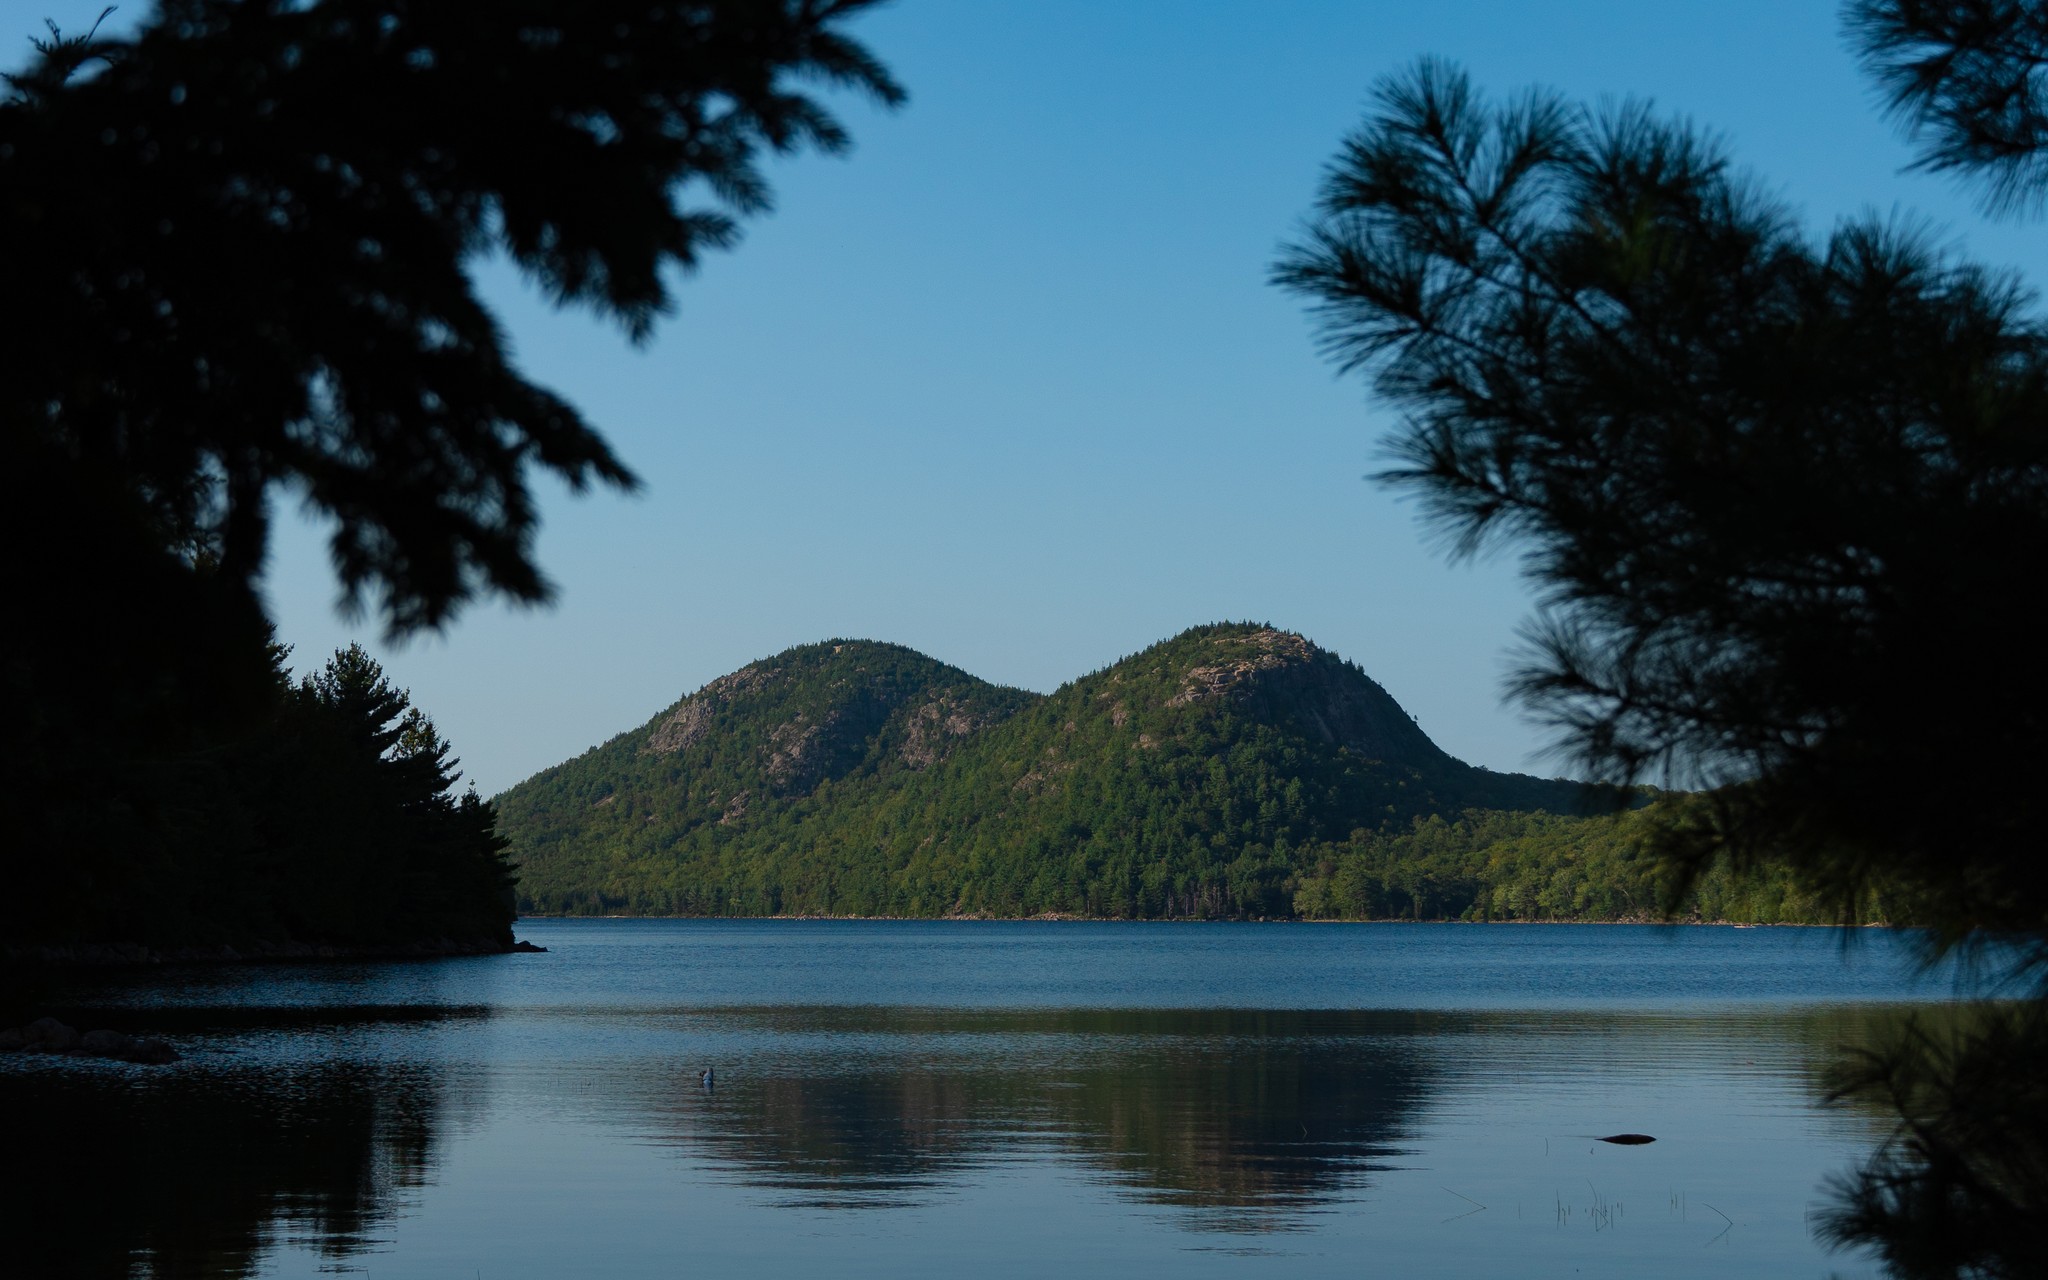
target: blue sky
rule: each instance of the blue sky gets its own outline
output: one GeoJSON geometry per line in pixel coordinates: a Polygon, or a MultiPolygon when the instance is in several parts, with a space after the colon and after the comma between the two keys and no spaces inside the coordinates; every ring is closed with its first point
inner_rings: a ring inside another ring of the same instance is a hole
{"type": "MultiPolygon", "coordinates": [[[[841,103],[858,145],[845,160],[807,156],[773,166],[779,209],[681,287],[681,309],[640,349],[582,314],[554,314],[502,265],[480,268],[529,372],[576,402],[647,482],[640,495],[546,493],[540,557],[560,596],[551,610],[477,606],[445,632],[394,650],[375,642],[374,622],[338,619],[319,527],[286,519],[263,588],[300,665],[360,637],[435,718],[487,795],[630,727],[713,677],[791,645],[843,635],[901,642],[988,679],[1043,691],[1201,621],[1265,618],[1360,662],[1453,754],[1496,768],[1556,772],[1541,735],[1501,702],[1500,683],[1528,598],[1509,559],[1450,567],[1426,545],[1407,508],[1365,480],[1389,417],[1316,357],[1300,305],[1263,282],[1271,260],[1309,205],[1321,167],[1358,120],[1374,80],[1426,53],[1451,57],[1494,93],[1542,83],[1583,99],[1641,96],[1720,132],[1740,159],[1823,230],[1837,218],[1869,210],[1924,213],[1975,257],[2043,278],[2039,226],[1985,223],[1948,181],[1900,173],[1911,152],[1875,114],[1827,3],[1410,3],[902,0],[854,28],[912,93],[899,113],[841,103]]],[[[45,16],[89,27],[98,2],[0,0],[16,51],[45,16]]]]}

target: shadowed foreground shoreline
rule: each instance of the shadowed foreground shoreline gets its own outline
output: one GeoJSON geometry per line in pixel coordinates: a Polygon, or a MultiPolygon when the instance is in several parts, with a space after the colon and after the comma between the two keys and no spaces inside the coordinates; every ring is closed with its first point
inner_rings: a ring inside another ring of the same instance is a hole
{"type": "Polygon", "coordinates": [[[376,945],[340,945],[261,941],[242,945],[151,947],[136,943],[89,943],[0,948],[0,962],[20,966],[45,966],[66,968],[211,964],[237,964],[384,961],[418,960],[546,951],[532,943],[488,938],[437,938],[413,942],[376,945]]]}

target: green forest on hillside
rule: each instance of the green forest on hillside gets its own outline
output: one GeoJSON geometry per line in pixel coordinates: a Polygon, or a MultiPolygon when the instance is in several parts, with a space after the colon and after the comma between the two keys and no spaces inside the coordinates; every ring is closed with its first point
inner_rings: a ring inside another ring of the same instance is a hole
{"type": "MultiPolygon", "coordinates": [[[[843,640],[796,648],[712,682],[642,726],[513,788],[498,800],[525,911],[568,914],[995,916],[1067,915],[1112,918],[1660,919],[1673,900],[1645,813],[1580,784],[1493,773],[1450,758],[1359,668],[1269,625],[1201,626],[1043,696],[992,685],[900,646],[843,640]]],[[[1766,872],[1735,877],[1722,872],[1696,885],[1677,913],[1706,919],[1825,920],[1822,906],[1766,872]]]]}

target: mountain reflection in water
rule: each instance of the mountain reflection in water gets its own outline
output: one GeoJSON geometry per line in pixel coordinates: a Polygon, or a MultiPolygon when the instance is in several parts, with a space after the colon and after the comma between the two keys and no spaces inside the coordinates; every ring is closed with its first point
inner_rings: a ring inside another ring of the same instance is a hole
{"type": "Polygon", "coordinates": [[[1710,1003],[1640,980],[1629,1005],[1560,1004],[1553,974],[1586,971],[1603,991],[1641,961],[1726,991],[1838,977],[1839,957],[1790,935],[1735,947],[1705,932],[1661,943],[1616,931],[1042,931],[1002,929],[598,925],[556,925],[551,955],[442,965],[166,972],[96,979],[52,996],[70,1023],[168,1035],[185,1057],[162,1069],[83,1059],[0,1057],[0,1102],[18,1175],[0,1205],[7,1276],[310,1277],[326,1272],[435,1276],[901,1275],[906,1268],[1084,1279],[1170,1266],[1187,1277],[1239,1275],[1255,1255],[1293,1275],[1430,1274],[1869,1274],[1812,1242],[1804,1220],[1825,1179],[1871,1146],[1879,1118],[1815,1107],[1818,1072],[1835,1051],[1917,1006],[1883,1002],[1896,985],[1835,1003],[1710,1003]],[[1148,966],[1215,986],[1241,966],[1303,958],[1267,1009],[1202,1004],[1170,978],[1103,978],[1148,966]],[[1494,1003],[1447,1008],[1444,982],[1384,978],[1403,964],[1459,975],[1487,965],[1533,975],[1494,1003]],[[1380,986],[1329,974],[1355,951],[1375,966],[1380,986]],[[1590,1134],[1656,1134],[1648,1147],[1600,1147],[1590,1134]],[[1382,1003],[1319,1010],[1333,995],[1382,1003]]]}
{"type": "Polygon", "coordinates": [[[673,1088],[674,1068],[632,1073],[615,1085],[656,1130],[728,1162],[750,1182],[788,1193],[790,1203],[843,1206],[903,1204],[942,1185],[949,1176],[1030,1150],[1081,1159],[1142,1200],[1203,1210],[1202,1226],[1269,1230],[1286,1224],[1286,1211],[1355,1184],[1401,1152],[1402,1128],[1428,1093],[1428,1059],[1411,1041],[1412,1015],[1176,1010],[999,1012],[781,1009],[723,1015],[771,1036],[779,1028],[824,1045],[777,1056],[765,1076],[728,1070],[717,1093],[704,1098],[673,1088]]]}

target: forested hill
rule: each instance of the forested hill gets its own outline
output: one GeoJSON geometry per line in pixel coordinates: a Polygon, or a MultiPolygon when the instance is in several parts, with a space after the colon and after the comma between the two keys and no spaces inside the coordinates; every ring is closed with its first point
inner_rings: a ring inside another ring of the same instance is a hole
{"type": "Polygon", "coordinates": [[[546,903],[548,909],[684,910],[685,902],[738,900],[706,893],[712,886],[680,874],[682,860],[738,845],[793,808],[809,815],[909,771],[928,768],[980,731],[1009,718],[1039,695],[995,686],[902,646],[865,641],[837,640],[790,649],[713,681],[638,727],[514,787],[503,795],[500,831],[513,834],[526,879],[526,904],[546,903]]]}
{"type": "MultiPolygon", "coordinates": [[[[1425,887],[1401,888],[1399,868],[1371,880],[1336,875],[1360,858],[1385,863],[1385,843],[1476,810],[1567,815],[1590,805],[1582,786],[1473,768],[1445,754],[1383,689],[1357,668],[1299,636],[1260,624],[1200,626],[1044,696],[995,686],[897,645],[842,640],[792,649],[714,681],[628,733],[516,786],[497,800],[526,911],[703,914],[1021,915],[1060,913],[1142,918],[1493,911],[1438,867],[1425,887]]],[[[1647,882],[1626,896],[1643,915],[1655,909],[1647,882]]],[[[1457,846],[1438,833],[1432,851],[1457,846]]]]}

